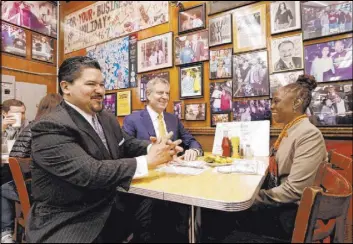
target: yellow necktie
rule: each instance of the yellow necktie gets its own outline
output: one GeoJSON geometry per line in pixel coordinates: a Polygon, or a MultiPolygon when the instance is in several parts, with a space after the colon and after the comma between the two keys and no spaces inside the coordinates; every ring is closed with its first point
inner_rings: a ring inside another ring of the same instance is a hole
{"type": "Polygon", "coordinates": [[[163,117],[160,113],[158,116],[158,121],[159,127],[158,125],[159,129],[159,137],[164,137],[166,136],[166,132],[163,121],[163,117]]]}

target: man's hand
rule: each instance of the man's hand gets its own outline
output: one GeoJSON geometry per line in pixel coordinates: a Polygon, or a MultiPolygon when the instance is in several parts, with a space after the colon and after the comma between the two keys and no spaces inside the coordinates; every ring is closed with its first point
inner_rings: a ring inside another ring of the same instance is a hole
{"type": "Polygon", "coordinates": [[[7,117],[6,115],[4,119],[3,117],[2,124],[2,131],[4,132],[7,128],[8,126],[13,124],[16,123],[16,120],[14,115],[12,114],[8,114],[7,117]]]}
{"type": "Polygon", "coordinates": [[[189,149],[190,150],[186,150],[184,156],[184,160],[187,161],[193,161],[197,159],[198,154],[195,150],[189,149]]]}
{"type": "Polygon", "coordinates": [[[150,139],[152,143],[152,145],[147,155],[147,162],[149,169],[154,168],[161,164],[166,163],[172,160],[173,156],[177,154],[178,152],[182,152],[184,150],[178,145],[180,145],[182,141],[178,140],[173,142],[169,139],[173,136],[173,132],[170,132],[166,137],[160,138],[151,137],[150,139]]]}

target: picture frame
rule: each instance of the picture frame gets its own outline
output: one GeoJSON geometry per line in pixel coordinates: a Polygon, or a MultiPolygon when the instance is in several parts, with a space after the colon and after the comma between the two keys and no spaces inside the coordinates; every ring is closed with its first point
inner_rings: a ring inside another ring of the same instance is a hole
{"type": "Polygon", "coordinates": [[[297,34],[272,38],[271,43],[271,69],[272,73],[277,72],[295,70],[304,68],[303,51],[304,47],[303,46],[302,33],[297,34]]]}
{"type": "Polygon", "coordinates": [[[301,12],[300,1],[274,1],[270,3],[271,19],[271,34],[277,34],[291,31],[296,30],[301,28],[301,12]]]}
{"type": "Polygon", "coordinates": [[[312,93],[312,100],[310,105],[306,112],[311,122],[315,125],[319,127],[352,127],[353,119],[353,108],[352,87],[352,83],[342,83],[338,84],[320,84],[312,93]]]}
{"type": "Polygon", "coordinates": [[[231,112],[232,110],[232,80],[226,80],[228,81],[220,82],[211,82],[210,85],[210,109],[211,113],[224,113],[231,112]]]}
{"type": "Polygon", "coordinates": [[[53,3],[56,1],[2,1],[1,8],[2,14],[0,15],[2,20],[13,24],[39,33],[45,35],[55,38],[57,37],[57,21],[58,17],[57,4],[53,3]],[[23,9],[27,11],[23,11],[23,9]]]}
{"type": "Polygon", "coordinates": [[[54,44],[54,39],[47,36],[42,35],[34,33],[32,33],[32,49],[31,56],[32,54],[32,59],[46,62],[54,64],[54,49],[55,51],[54,44]]]}
{"type": "Polygon", "coordinates": [[[326,37],[353,31],[352,30],[352,2],[350,1],[306,1],[301,3],[302,23],[303,40],[307,40],[314,39],[322,37],[326,37]],[[350,18],[350,22],[344,23],[346,18],[350,18]],[[334,18],[338,21],[330,21],[334,18]],[[342,12],[346,15],[347,16],[342,16],[342,12]]]}
{"type": "Polygon", "coordinates": [[[179,118],[177,119],[183,120],[185,118],[184,107],[184,101],[173,101],[173,109],[174,115],[175,115],[179,118]]]}
{"type": "Polygon", "coordinates": [[[229,14],[226,14],[212,18],[209,19],[209,46],[212,47],[220,45],[232,43],[232,16],[229,12],[229,14]]]}
{"type": "Polygon", "coordinates": [[[196,63],[196,64],[181,66],[179,68],[179,98],[182,99],[187,99],[202,98],[203,96],[204,89],[203,76],[203,63],[196,63]]]}
{"type": "Polygon", "coordinates": [[[131,104],[132,103],[131,90],[127,90],[123,91],[118,91],[117,94],[117,117],[124,116],[131,114],[132,107],[131,104]]]}
{"type": "Polygon", "coordinates": [[[209,126],[214,127],[216,127],[218,122],[219,123],[230,122],[231,120],[231,113],[211,113],[211,125],[209,126]]]}
{"type": "Polygon", "coordinates": [[[143,102],[147,101],[146,92],[146,88],[148,81],[149,81],[154,78],[157,77],[165,79],[170,83],[170,75],[169,71],[164,71],[162,72],[146,73],[141,75],[140,78],[140,101],[143,102]]]}
{"type": "Polygon", "coordinates": [[[209,49],[208,34],[208,30],[201,30],[203,31],[194,32],[179,36],[175,38],[175,65],[182,65],[194,63],[209,60],[209,49]]]}
{"type": "Polygon", "coordinates": [[[27,45],[26,34],[25,30],[19,27],[1,21],[1,36],[2,34],[1,50],[2,52],[11,54],[23,57],[26,57],[27,45]]]}
{"type": "Polygon", "coordinates": [[[140,73],[159,69],[168,68],[173,66],[173,32],[170,32],[163,34],[144,39],[137,42],[137,57],[138,65],[137,72],[140,73]]]}
{"type": "Polygon", "coordinates": [[[195,103],[193,104],[185,104],[185,120],[190,121],[205,121],[206,119],[206,107],[207,109],[206,103],[195,103]]]}
{"type": "Polygon", "coordinates": [[[260,99],[262,100],[254,100],[238,101],[234,101],[233,104],[233,121],[252,121],[271,120],[272,115],[271,112],[271,107],[270,100],[264,99],[260,99]]]}
{"type": "Polygon", "coordinates": [[[233,49],[234,53],[238,53],[265,48],[266,48],[267,37],[266,16],[266,4],[262,4],[254,6],[250,5],[237,9],[232,12],[233,32],[233,49]]]}
{"type": "Polygon", "coordinates": [[[178,33],[180,34],[194,31],[198,30],[203,29],[206,27],[206,4],[204,3],[199,5],[198,5],[188,8],[181,10],[180,8],[178,15],[178,33]]]}
{"type": "Polygon", "coordinates": [[[224,11],[232,9],[250,4],[255,2],[257,1],[208,1],[209,5],[209,10],[208,15],[213,15],[217,13],[224,12],[224,11]]]}
{"type": "Polygon", "coordinates": [[[129,36],[126,37],[115,39],[86,49],[87,56],[95,59],[99,62],[105,81],[105,89],[109,91],[110,90],[123,89],[130,87],[130,78],[129,59],[130,61],[129,52],[129,48],[130,44],[129,40],[129,36]]]}
{"type": "Polygon", "coordinates": [[[295,83],[299,76],[304,74],[304,72],[303,70],[299,70],[297,71],[292,71],[286,72],[274,73],[270,75],[270,97],[272,97],[273,93],[277,91],[280,87],[282,87],[291,83],[295,83]]]}
{"type": "Polygon", "coordinates": [[[325,42],[304,46],[305,66],[305,73],[315,76],[317,82],[328,82],[339,81],[352,80],[352,37],[348,38],[341,39],[325,42]]]}
{"type": "Polygon", "coordinates": [[[233,55],[233,98],[246,97],[250,97],[265,96],[269,95],[269,82],[268,59],[268,55],[266,50],[260,50],[262,51],[257,51],[239,54],[233,55]]]}
{"type": "Polygon", "coordinates": [[[117,93],[106,93],[104,97],[103,103],[104,109],[108,112],[112,113],[115,116],[117,116],[117,93]]]}
{"type": "Polygon", "coordinates": [[[232,78],[232,48],[226,48],[228,49],[210,50],[209,73],[209,78],[210,80],[217,79],[223,79],[232,78]]]}

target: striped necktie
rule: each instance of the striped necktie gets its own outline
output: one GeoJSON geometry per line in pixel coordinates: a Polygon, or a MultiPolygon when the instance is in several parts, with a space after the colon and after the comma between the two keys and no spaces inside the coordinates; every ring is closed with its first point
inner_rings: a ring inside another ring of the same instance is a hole
{"type": "Polygon", "coordinates": [[[104,145],[108,151],[109,153],[109,148],[108,148],[106,139],[102,128],[98,120],[94,115],[92,118],[92,121],[93,127],[96,132],[102,141],[104,145]]]}

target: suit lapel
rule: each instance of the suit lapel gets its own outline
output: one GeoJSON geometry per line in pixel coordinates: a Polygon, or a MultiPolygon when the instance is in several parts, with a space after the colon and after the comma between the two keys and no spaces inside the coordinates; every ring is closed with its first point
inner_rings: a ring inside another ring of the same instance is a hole
{"type": "Polygon", "coordinates": [[[116,148],[112,148],[112,145],[116,145],[116,139],[109,123],[109,118],[105,116],[103,116],[105,115],[101,113],[97,115],[98,119],[101,124],[107,143],[108,147],[113,158],[117,158],[118,157],[116,148]]]}
{"type": "Polygon", "coordinates": [[[110,158],[110,156],[102,141],[96,132],[93,128],[88,122],[81,114],[71,107],[64,102],[63,101],[63,106],[69,114],[71,118],[78,128],[86,133],[92,140],[97,146],[97,147],[101,149],[105,158],[110,158]]]}
{"type": "Polygon", "coordinates": [[[141,121],[143,125],[144,125],[147,130],[148,134],[151,136],[156,137],[156,133],[154,129],[153,123],[149,114],[146,108],[141,114],[141,121]]]}
{"type": "Polygon", "coordinates": [[[176,126],[173,119],[171,117],[168,113],[164,112],[164,119],[166,124],[167,132],[168,134],[171,131],[173,131],[173,134],[172,141],[175,141],[176,136],[177,138],[176,126]]]}

